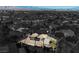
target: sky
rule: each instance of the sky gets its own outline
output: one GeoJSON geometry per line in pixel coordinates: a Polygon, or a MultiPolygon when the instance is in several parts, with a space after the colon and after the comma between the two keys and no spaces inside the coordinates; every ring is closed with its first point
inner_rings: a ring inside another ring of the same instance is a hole
{"type": "Polygon", "coordinates": [[[12,9],[19,10],[55,10],[53,9],[60,10],[79,10],[79,6],[0,6],[0,9],[9,9],[14,10],[12,9]]]}
{"type": "Polygon", "coordinates": [[[62,10],[68,10],[66,9],[73,10],[79,10],[79,6],[15,6],[18,8],[25,9],[38,10],[44,10],[42,9],[51,10],[55,9],[62,10]]]}

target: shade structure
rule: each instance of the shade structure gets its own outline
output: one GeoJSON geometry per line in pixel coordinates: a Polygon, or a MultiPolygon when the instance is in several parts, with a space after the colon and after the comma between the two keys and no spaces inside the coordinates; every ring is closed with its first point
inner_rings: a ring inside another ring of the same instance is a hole
{"type": "Polygon", "coordinates": [[[43,39],[43,38],[47,38],[49,36],[46,34],[40,34],[38,37],[38,38],[43,39]]]}
{"type": "Polygon", "coordinates": [[[38,34],[36,33],[34,33],[30,36],[34,38],[38,36],[38,34]]]}
{"type": "Polygon", "coordinates": [[[50,44],[53,49],[55,49],[57,46],[57,39],[56,39],[52,37],[50,37],[51,40],[50,41],[51,43],[50,44]]]}
{"type": "Polygon", "coordinates": [[[41,47],[43,47],[43,41],[36,41],[36,46],[41,47]]]}
{"type": "Polygon", "coordinates": [[[49,38],[56,44],[57,43],[57,39],[56,39],[52,37],[49,38]]]}
{"type": "Polygon", "coordinates": [[[29,45],[34,46],[35,41],[33,40],[31,40],[27,38],[22,40],[19,42],[26,44],[24,45],[29,45]]]}

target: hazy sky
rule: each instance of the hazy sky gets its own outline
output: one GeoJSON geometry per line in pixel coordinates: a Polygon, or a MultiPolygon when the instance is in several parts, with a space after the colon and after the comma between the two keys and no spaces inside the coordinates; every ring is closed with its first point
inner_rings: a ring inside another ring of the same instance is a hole
{"type": "Polygon", "coordinates": [[[0,9],[22,9],[31,10],[29,9],[34,10],[47,9],[68,9],[75,10],[79,10],[79,6],[0,6],[0,9]]]}
{"type": "Polygon", "coordinates": [[[32,9],[35,8],[33,9],[38,8],[44,9],[42,8],[54,9],[71,9],[78,8],[78,6],[17,6],[17,8],[30,8],[32,9]]]}

